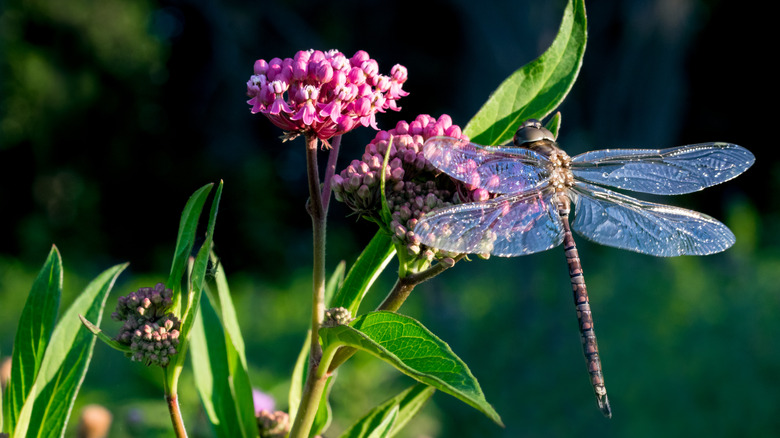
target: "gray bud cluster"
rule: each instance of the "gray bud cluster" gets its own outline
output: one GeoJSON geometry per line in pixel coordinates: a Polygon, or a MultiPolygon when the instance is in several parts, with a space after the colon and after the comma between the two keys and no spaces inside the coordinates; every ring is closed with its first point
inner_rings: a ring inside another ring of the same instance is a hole
{"type": "Polygon", "coordinates": [[[153,288],[142,288],[118,299],[116,310],[112,314],[112,318],[124,323],[115,339],[119,342],[130,347],[128,355],[132,360],[142,362],[147,365],[157,365],[163,367],[170,363],[170,356],[176,354],[179,343],[180,329],[180,320],[167,310],[172,303],[172,290],[165,288],[164,284],[159,283],[153,288]]]}
{"type": "Polygon", "coordinates": [[[350,311],[343,307],[334,307],[326,310],[324,315],[323,326],[328,327],[333,327],[341,325],[346,325],[354,320],[350,311]]]}

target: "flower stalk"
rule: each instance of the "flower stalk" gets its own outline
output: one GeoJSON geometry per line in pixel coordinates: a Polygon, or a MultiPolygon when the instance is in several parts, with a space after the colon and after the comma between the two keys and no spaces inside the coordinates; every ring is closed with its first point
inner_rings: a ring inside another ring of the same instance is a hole
{"type": "MultiPolygon", "coordinates": [[[[318,144],[318,137],[313,133],[306,133],[306,144],[307,169],[310,197],[306,207],[312,219],[313,239],[313,278],[311,323],[312,331],[307,378],[303,390],[301,402],[289,436],[290,438],[307,437],[311,428],[324,390],[327,382],[327,376],[319,371],[322,348],[319,342],[318,331],[322,325],[325,311],[324,297],[325,293],[325,261],[326,221],[327,209],[324,204],[321,190],[317,160],[318,144]]],[[[326,194],[330,195],[329,188],[326,194]]],[[[335,170],[335,157],[333,159],[335,170]]]]}
{"type": "MultiPolygon", "coordinates": [[[[175,387],[169,386],[167,376],[163,377],[165,397],[175,435],[178,438],[187,438],[187,435],[178,401],[178,395],[175,387]]],[[[167,375],[168,369],[164,367],[163,372],[167,375]]]]}

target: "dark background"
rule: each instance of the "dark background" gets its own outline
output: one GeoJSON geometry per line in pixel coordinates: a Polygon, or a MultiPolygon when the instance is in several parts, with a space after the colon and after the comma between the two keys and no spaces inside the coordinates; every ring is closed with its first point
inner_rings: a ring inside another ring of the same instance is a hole
{"type": "MultiPolygon", "coordinates": [[[[161,280],[169,269],[180,211],[192,191],[209,182],[226,181],[216,233],[217,248],[239,306],[254,384],[275,395],[281,408],[286,406],[286,379],[300,345],[308,314],[310,222],[303,208],[307,194],[302,139],[281,144],[278,130],[259,115],[250,115],[245,86],[257,58],[290,57],[300,49],[367,50],[385,74],[398,62],[410,70],[401,112],[378,116],[380,129],[421,114],[448,114],[463,127],[504,77],[542,53],[556,35],[565,1],[296,2],[70,0],[0,2],[0,227],[0,354],[9,355],[16,323],[32,278],[53,242],[60,248],[66,269],[66,299],[111,264],[132,262],[114,295],[161,280]]],[[[562,107],[561,143],[572,155],[592,149],[631,147],[660,148],[707,141],[727,141],[746,146],[758,161],[746,174],[719,187],[665,201],[704,212],[724,221],[737,235],[737,245],[722,255],[659,259],[580,242],[615,419],[605,421],[595,407],[580,351],[563,255],[557,250],[524,258],[467,262],[420,288],[403,309],[441,336],[469,365],[508,427],[500,430],[474,410],[441,393],[406,430],[407,436],[690,436],[776,436],[780,431],[778,287],[780,256],[771,224],[777,220],[780,178],[770,96],[777,94],[771,58],[777,42],[770,13],[749,2],[730,0],[590,1],[588,46],[579,79],[562,107]]],[[[100,402],[111,407],[117,420],[111,436],[132,436],[131,423],[151,427],[160,402],[157,376],[98,346],[79,403],[100,402]],[[133,381],[148,377],[148,388],[140,389],[133,381]],[[131,376],[117,384],[117,369],[131,376]]],[[[337,416],[331,436],[344,429],[370,405],[412,383],[382,363],[359,357],[344,369],[332,396],[337,416]]],[[[376,229],[356,220],[336,201],[330,210],[328,268],[345,258],[350,264],[376,229]]],[[[339,169],[359,156],[374,132],[361,128],[344,137],[339,169]]],[[[207,433],[194,392],[189,396],[194,434],[207,433]]],[[[393,281],[391,266],[371,299],[378,301],[393,281]]]]}

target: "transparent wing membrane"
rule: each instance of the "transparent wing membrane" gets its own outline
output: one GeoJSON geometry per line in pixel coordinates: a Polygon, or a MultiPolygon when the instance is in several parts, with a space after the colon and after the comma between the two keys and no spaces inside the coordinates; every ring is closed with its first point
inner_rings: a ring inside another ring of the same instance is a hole
{"type": "Polygon", "coordinates": [[[578,182],[573,189],[576,194],[573,229],[585,237],[601,244],[656,256],[705,255],[720,252],[732,246],[735,241],[735,236],[725,225],[709,216],[698,212],[671,206],[646,202],[605,189],[578,182]]]}
{"type": "Polygon", "coordinates": [[[518,256],[546,250],[560,244],[563,237],[562,225],[556,209],[550,198],[552,191],[541,192],[534,191],[514,195],[502,196],[485,202],[461,204],[433,211],[422,217],[414,231],[425,245],[459,253],[493,254],[499,256],[518,256]]]}
{"type": "Polygon", "coordinates": [[[754,163],[755,157],[747,150],[731,143],[703,143],[660,150],[636,149],[591,151],[575,156],[572,160],[572,173],[576,178],[589,182],[638,192],[667,195],[689,193],[730,180],[743,172],[754,163]]]}
{"type": "Polygon", "coordinates": [[[454,178],[477,187],[485,189],[492,193],[513,194],[539,187],[549,175],[544,156],[528,149],[497,146],[489,147],[450,137],[433,137],[426,141],[423,151],[426,158],[436,167],[454,178]]]}

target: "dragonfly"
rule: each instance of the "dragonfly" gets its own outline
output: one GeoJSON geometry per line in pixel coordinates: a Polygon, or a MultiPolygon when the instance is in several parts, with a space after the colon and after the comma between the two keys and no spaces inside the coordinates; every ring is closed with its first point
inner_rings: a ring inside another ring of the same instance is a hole
{"type": "Polygon", "coordinates": [[[447,251],[512,257],[540,252],[563,244],[570,277],[583,352],[598,406],[606,417],[611,417],[612,411],[607,395],[585,280],[572,229],[587,239],[605,245],[655,256],[704,255],[722,252],[734,244],[735,236],[724,224],[705,214],[668,205],[646,202],[601,186],[642,193],[668,195],[691,193],[735,178],[754,163],[755,157],[747,149],[731,143],[711,142],[664,149],[606,149],[587,152],[571,157],[558,146],[555,136],[537,120],[531,119],[521,123],[510,146],[484,146],[460,139],[442,136],[428,138],[423,147],[424,156],[437,168],[457,180],[499,195],[484,201],[459,204],[432,211],[422,216],[414,230],[424,244],[447,251]],[[575,213],[573,223],[569,221],[572,205],[575,213]]]}

